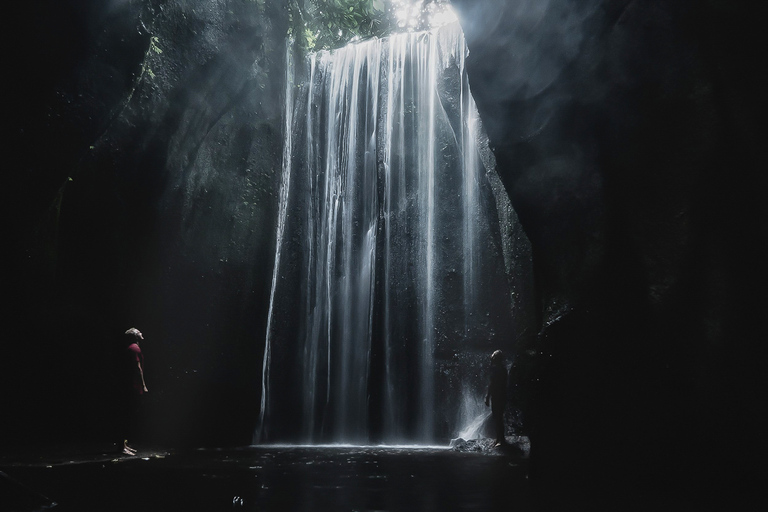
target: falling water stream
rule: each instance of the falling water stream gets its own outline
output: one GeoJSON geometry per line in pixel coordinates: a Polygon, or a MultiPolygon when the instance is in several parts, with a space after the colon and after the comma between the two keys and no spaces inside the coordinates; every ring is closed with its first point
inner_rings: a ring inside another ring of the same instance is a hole
{"type": "Polygon", "coordinates": [[[508,330],[511,312],[500,210],[509,200],[490,185],[496,174],[470,90],[465,69],[466,46],[458,22],[425,32],[399,34],[310,55],[303,69],[289,66],[286,94],[285,141],[277,232],[277,244],[263,366],[263,384],[257,442],[367,443],[372,441],[426,443],[459,430],[460,399],[450,396],[452,382],[479,378],[477,368],[466,372],[456,362],[463,351],[485,351],[487,340],[508,330]]]}

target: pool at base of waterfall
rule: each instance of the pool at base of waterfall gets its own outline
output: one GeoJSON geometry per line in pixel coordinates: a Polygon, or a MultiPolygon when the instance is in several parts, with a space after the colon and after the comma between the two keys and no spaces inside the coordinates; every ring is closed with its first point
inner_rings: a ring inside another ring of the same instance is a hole
{"type": "Polygon", "coordinates": [[[236,449],[204,449],[155,456],[156,452],[131,457],[74,455],[55,463],[5,463],[0,469],[27,492],[56,503],[50,510],[104,511],[233,510],[303,510],[307,511],[372,510],[507,510],[532,510],[525,460],[498,454],[463,453],[440,446],[283,446],[255,446],[236,449]]]}

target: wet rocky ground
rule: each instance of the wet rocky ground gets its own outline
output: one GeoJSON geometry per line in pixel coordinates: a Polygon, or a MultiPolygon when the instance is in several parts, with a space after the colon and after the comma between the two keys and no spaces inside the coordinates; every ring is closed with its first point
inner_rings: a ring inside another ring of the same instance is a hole
{"type": "Polygon", "coordinates": [[[233,449],[205,449],[176,452],[141,450],[134,458],[118,454],[117,447],[87,448],[7,455],[0,458],[0,480],[5,510],[101,511],[246,510],[251,511],[274,510],[329,511],[356,510],[512,510],[525,512],[533,509],[527,474],[527,460],[515,452],[493,449],[460,451],[446,447],[258,446],[233,449]]]}

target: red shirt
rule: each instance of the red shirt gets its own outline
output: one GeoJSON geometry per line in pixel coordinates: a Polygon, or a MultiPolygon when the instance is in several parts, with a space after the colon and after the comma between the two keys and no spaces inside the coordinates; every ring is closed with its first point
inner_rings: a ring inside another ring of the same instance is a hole
{"type": "Polygon", "coordinates": [[[137,343],[133,343],[128,346],[128,359],[132,369],[132,386],[139,394],[143,394],[143,385],[142,376],[137,366],[137,363],[141,365],[142,371],[144,363],[143,355],[139,346],[137,343]]]}

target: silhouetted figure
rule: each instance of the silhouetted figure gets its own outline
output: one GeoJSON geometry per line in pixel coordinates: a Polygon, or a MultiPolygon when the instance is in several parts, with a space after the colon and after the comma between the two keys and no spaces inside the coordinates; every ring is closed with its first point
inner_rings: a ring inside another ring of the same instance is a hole
{"type": "Polygon", "coordinates": [[[144,358],[138,343],[144,339],[142,334],[137,328],[130,328],[125,333],[127,345],[124,362],[126,366],[126,382],[124,383],[126,396],[125,410],[126,420],[124,427],[126,429],[123,445],[123,453],[130,455],[136,455],[136,450],[128,445],[128,439],[134,440],[137,433],[140,417],[142,396],[148,391],[144,378],[144,358]]]}
{"type": "Polygon", "coordinates": [[[496,438],[496,446],[500,446],[505,443],[504,415],[504,411],[506,404],[507,382],[507,370],[504,363],[502,350],[496,350],[491,357],[490,380],[488,391],[485,398],[485,402],[486,406],[491,405],[492,409],[492,417],[496,438]]]}

